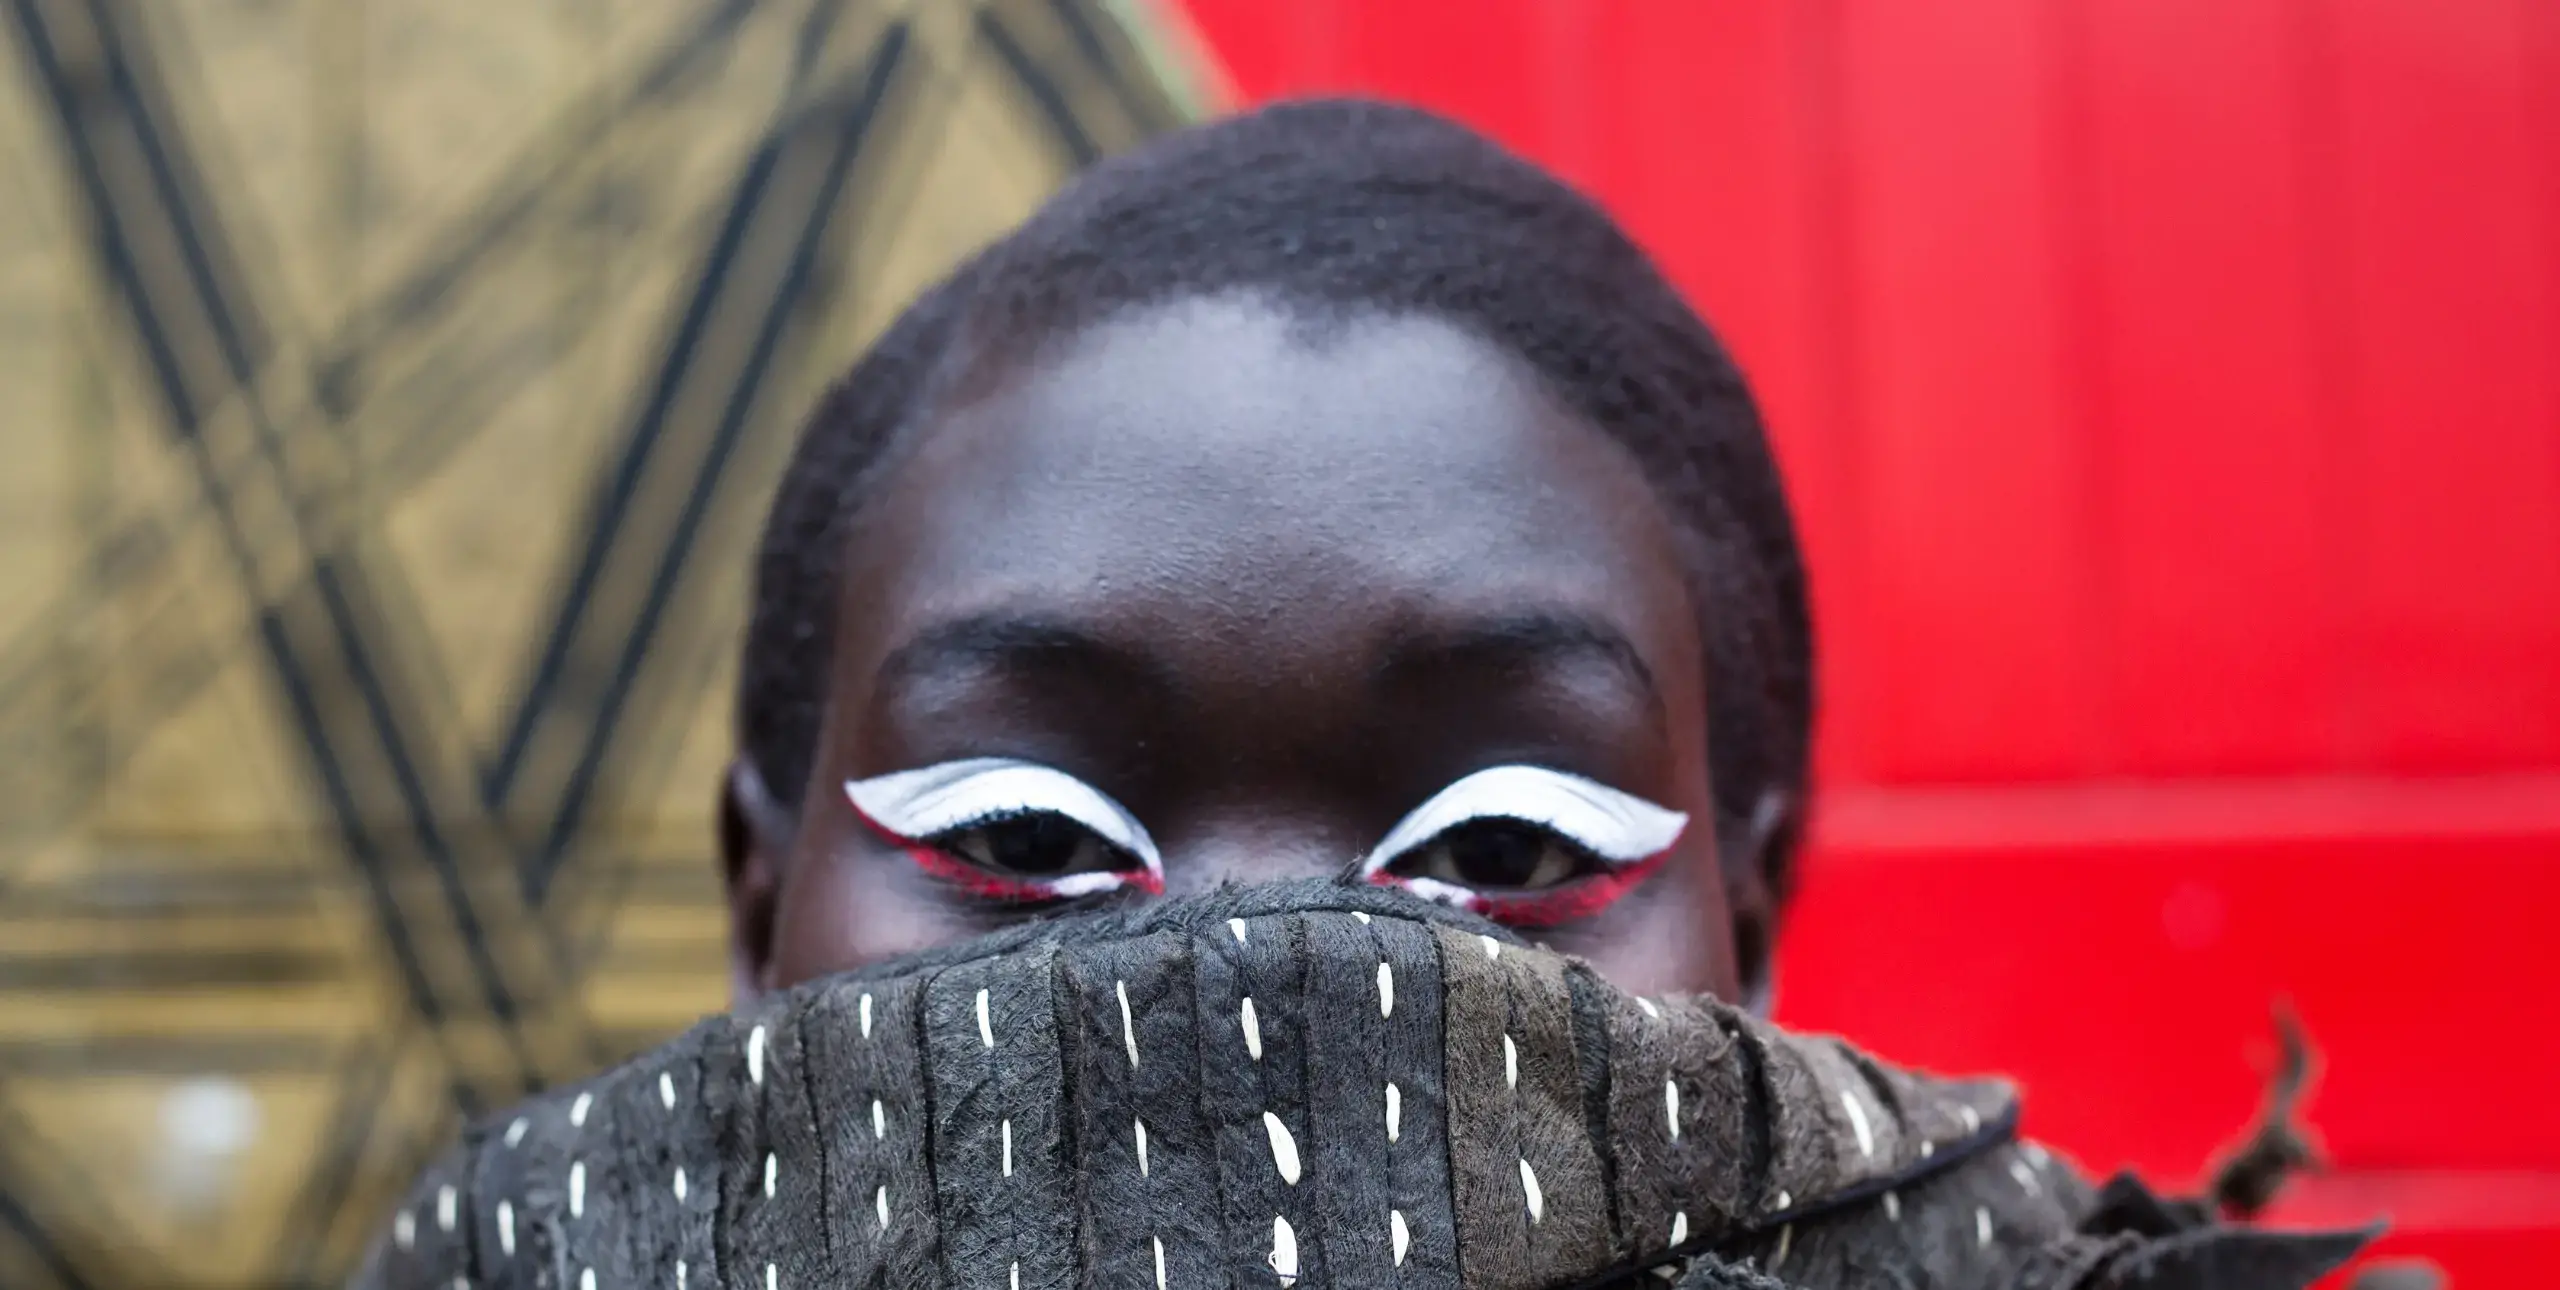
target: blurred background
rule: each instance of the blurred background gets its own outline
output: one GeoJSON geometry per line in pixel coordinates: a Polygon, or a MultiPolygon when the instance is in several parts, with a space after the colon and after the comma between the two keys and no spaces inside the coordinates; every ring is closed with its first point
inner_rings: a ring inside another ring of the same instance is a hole
{"type": "Polygon", "coordinates": [[[799,412],[912,292],[1093,158],[1225,105],[1331,89],[1373,92],[1449,110],[1561,171],[1615,211],[1729,339],[1766,405],[1810,549],[1823,649],[1822,801],[1778,980],[1780,1016],[1927,1067],[2011,1070],[2029,1086],[2030,1126],[2100,1172],[2126,1164],[2191,1185],[2256,1112],[2275,1063],[2273,1008],[2291,1006],[2324,1058],[2308,1112],[2331,1162],[2279,1207],[2283,1221],[2398,1220],[2387,1251],[2431,1256],[2461,1288],[2543,1285],[2560,1251],[2560,486],[2560,12],[2536,0],[1397,0],[8,0],[0,52],[0,1287],[333,1285],[423,1156],[465,1115],[649,1044],[723,1001],[710,822],[749,545],[799,412]]]}

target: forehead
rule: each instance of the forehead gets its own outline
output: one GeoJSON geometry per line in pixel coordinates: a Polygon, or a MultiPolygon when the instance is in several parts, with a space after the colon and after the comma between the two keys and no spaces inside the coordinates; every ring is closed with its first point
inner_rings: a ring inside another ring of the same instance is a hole
{"type": "Polygon", "coordinates": [[[1695,628],[1671,527],[1635,462],[1616,443],[1557,402],[1515,358],[1454,326],[1429,317],[1353,318],[1318,331],[1251,299],[1220,298],[1156,307],[1086,330],[920,430],[863,515],[847,566],[846,645],[875,659],[924,622],[1026,605],[1166,638],[1222,640],[1263,649],[1312,623],[1349,636],[1394,619],[1503,612],[1525,601],[1605,616],[1660,662],[1695,656],[1695,628]]]}

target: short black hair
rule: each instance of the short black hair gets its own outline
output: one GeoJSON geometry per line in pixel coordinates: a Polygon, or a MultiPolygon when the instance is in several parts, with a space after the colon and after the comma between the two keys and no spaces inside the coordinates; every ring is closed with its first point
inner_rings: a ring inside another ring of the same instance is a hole
{"type": "MultiPolygon", "coordinates": [[[[1524,359],[1555,393],[1635,455],[1680,531],[1708,663],[1710,753],[1721,836],[1737,837],[1773,792],[1803,800],[1813,705],[1810,622],[1800,549],[1761,418],[1739,371],[1705,324],[1604,211],[1540,169],[1463,126],[1417,109],[1352,99],[1280,104],[1176,133],[1086,171],[1021,226],[916,300],[822,402],[808,423],[778,493],[760,551],[738,701],[742,753],[781,805],[796,809],[814,758],[848,526],[884,459],[926,408],[1051,342],[1124,311],[1188,296],[1253,292],[1313,321],[1362,314],[1427,314],[1463,327],[1524,359]]],[[[1785,887],[1792,839],[1777,839],[1763,857],[1774,892],[1785,887]]]]}

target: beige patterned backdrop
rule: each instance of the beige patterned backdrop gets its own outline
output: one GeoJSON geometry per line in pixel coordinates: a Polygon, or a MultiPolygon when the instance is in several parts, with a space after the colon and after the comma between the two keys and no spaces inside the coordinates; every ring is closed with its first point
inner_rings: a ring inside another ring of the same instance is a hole
{"type": "Polygon", "coordinates": [[[335,1283],[421,1156],[464,1114],[632,1051],[723,1002],[709,822],[750,542],[798,413],[921,283],[1023,214],[1076,164],[1175,122],[1191,108],[1153,24],[1098,0],[0,0],[0,1287],[304,1286],[335,1283]]]}

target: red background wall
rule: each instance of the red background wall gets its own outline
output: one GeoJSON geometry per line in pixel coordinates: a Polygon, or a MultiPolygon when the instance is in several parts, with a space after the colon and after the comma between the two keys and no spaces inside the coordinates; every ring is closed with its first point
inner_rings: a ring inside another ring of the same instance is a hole
{"type": "Polygon", "coordinates": [[[2312,1113],[2337,1169],[2294,1193],[2287,1219],[2398,1218],[2388,1249],[2434,1256],[2463,1288],[2545,1284],[2560,1252],[2560,578],[2560,8],[2538,0],[1826,0],[1188,0],[1243,99],[1353,88],[1450,110],[1580,182],[1619,214],[1732,343],[1768,409],[1811,554],[1823,647],[1822,814],[1781,970],[1781,1014],[1927,1066],[2015,1071],[2030,1088],[2030,1126],[2099,1171],[2128,1164],[2186,1183],[2252,1114],[2272,1054],[2270,1002],[2290,998],[2328,1059],[2312,1113]]]}

